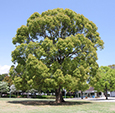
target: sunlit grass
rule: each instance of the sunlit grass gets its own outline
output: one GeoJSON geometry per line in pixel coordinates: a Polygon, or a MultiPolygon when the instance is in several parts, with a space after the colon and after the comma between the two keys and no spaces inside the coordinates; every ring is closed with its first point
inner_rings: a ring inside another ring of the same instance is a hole
{"type": "Polygon", "coordinates": [[[19,98],[0,98],[0,113],[115,113],[115,103],[113,102],[93,102],[85,100],[66,100],[66,102],[61,104],[55,104],[55,100],[53,99],[35,99],[19,98]]]}

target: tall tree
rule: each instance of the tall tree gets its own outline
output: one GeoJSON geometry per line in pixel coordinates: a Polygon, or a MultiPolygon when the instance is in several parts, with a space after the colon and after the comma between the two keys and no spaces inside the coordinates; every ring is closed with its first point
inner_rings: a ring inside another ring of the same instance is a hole
{"type": "Polygon", "coordinates": [[[30,17],[27,21],[27,26],[22,25],[17,31],[16,35],[13,39],[13,44],[17,47],[12,53],[12,62],[17,64],[16,66],[12,66],[10,70],[10,74],[17,89],[25,90],[33,88],[45,90],[43,89],[51,88],[55,89],[56,95],[56,103],[63,101],[62,95],[61,91],[63,87],[69,90],[78,90],[83,88],[81,87],[75,88],[81,85],[80,82],[84,83],[85,86],[87,82],[90,78],[90,76],[95,76],[98,65],[96,62],[97,58],[97,54],[96,52],[98,48],[103,48],[103,42],[100,38],[97,29],[96,25],[91,21],[90,21],[82,15],[78,14],[70,9],[65,9],[56,8],[58,9],[49,10],[44,12],[40,14],[36,12],[30,16],[30,17]]]}
{"type": "Polygon", "coordinates": [[[98,72],[96,76],[94,77],[92,81],[91,81],[93,86],[96,90],[100,92],[101,91],[105,93],[106,99],[108,99],[108,93],[106,92],[110,91],[114,91],[115,89],[115,70],[112,70],[110,67],[106,66],[101,66],[98,70],[98,72]]]}

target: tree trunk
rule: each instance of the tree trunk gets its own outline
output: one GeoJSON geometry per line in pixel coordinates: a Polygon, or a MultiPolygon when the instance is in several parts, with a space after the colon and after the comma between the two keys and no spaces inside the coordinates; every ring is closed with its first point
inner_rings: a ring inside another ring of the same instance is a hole
{"type": "Polygon", "coordinates": [[[56,89],[55,93],[56,91],[56,103],[60,103],[65,101],[64,100],[62,94],[60,86],[58,89],[56,89]]]}
{"type": "Polygon", "coordinates": [[[0,92],[0,99],[2,96],[2,92],[0,92]]]}
{"type": "Polygon", "coordinates": [[[97,92],[97,97],[99,97],[99,92],[97,92]]]}
{"type": "Polygon", "coordinates": [[[83,99],[83,91],[81,91],[81,99],[83,99]]]}
{"type": "Polygon", "coordinates": [[[105,92],[106,100],[108,100],[107,88],[107,86],[105,92]]]}
{"type": "Polygon", "coordinates": [[[36,93],[34,91],[34,98],[36,98],[36,93]]]}
{"type": "Polygon", "coordinates": [[[29,98],[29,93],[27,93],[27,98],[29,98]]]}

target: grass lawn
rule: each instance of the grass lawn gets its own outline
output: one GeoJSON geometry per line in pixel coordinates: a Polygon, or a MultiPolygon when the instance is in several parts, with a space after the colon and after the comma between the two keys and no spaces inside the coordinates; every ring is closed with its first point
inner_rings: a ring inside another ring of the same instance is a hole
{"type": "Polygon", "coordinates": [[[115,102],[93,102],[85,100],[66,100],[66,102],[61,105],[57,105],[55,104],[53,99],[35,99],[19,98],[0,98],[0,113],[115,113],[115,102]]]}

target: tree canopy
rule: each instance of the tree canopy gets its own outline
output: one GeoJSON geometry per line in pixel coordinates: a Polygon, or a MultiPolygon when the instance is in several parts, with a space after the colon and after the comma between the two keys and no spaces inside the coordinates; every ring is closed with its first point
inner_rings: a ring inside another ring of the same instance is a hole
{"type": "Polygon", "coordinates": [[[90,21],[82,15],[78,14],[70,9],[64,9],[59,8],[55,9],[46,11],[41,14],[37,12],[31,15],[27,21],[27,25],[22,25],[17,31],[16,35],[12,41],[16,48],[12,53],[12,62],[17,65],[11,67],[10,74],[17,89],[25,90],[33,88],[45,90],[43,89],[51,88],[55,89],[56,93],[56,102],[62,102],[62,96],[61,92],[62,88],[66,88],[68,90],[85,90],[87,85],[86,84],[90,77],[95,75],[98,68],[97,59],[97,54],[96,52],[98,48],[103,49],[103,42],[100,37],[95,24],[91,21],[90,21]],[[82,83],[82,87],[80,87],[82,83]]]}
{"type": "Polygon", "coordinates": [[[95,76],[91,82],[92,82],[92,84],[97,91],[101,91],[105,93],[106,99],[108,99],[108,93],[106,92],[110,91],[114,91],[115,89],[115,70],[114,70],[107,66],[101,66],[98,70],[98,72],[96,76],[95,76]]]}

